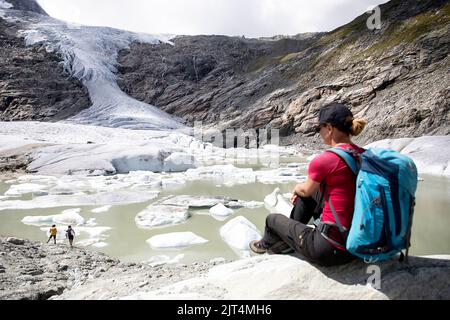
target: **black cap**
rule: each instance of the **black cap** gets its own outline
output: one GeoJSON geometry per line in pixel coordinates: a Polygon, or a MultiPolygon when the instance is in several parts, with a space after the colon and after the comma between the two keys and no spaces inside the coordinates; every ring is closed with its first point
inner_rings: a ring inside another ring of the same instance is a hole
{"type": "Polygon", "coordinates": [[[342,104],[338,103],[332,103],[325,106],[320,109],[319,116],[319,125],[330,124],[344,132],[350,132],[351,130],[354,117],[352,113],[349,108],[342,104]]]}

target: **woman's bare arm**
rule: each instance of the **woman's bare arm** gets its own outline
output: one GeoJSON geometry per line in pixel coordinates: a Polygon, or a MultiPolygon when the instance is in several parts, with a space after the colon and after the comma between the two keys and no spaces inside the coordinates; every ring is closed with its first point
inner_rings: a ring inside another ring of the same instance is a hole
{"type": "Polygon", "coordinates": [[[302,197],[309,197],[311,196],[320,189],[320,183],[316,182],[310,178],[308,177],[305,183],[299,184],[295,187],[292,193],[295,195],[302,197]]]}

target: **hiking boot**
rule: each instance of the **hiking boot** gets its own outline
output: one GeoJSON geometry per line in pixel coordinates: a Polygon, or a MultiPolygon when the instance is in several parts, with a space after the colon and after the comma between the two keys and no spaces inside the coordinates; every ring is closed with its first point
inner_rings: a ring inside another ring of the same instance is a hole
{"type": "Polygon", "coordinates": [[[258,240],[253,240],[255,241],[250,242],[249,246],[251,250],[255,253],[259,254],[263,254],[269,251],[268,250],[268,249],[263,246],[262,240],[256,241],[258,240]]]}

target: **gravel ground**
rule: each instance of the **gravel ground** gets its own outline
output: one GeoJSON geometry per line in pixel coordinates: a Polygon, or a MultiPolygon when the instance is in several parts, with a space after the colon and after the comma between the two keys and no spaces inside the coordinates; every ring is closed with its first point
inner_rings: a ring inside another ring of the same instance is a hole
{"type": "Polygon", "coordinates": [[[204,275],[212,267],[226,261],[213,263],[205,262],[188,265],[166,265],[153,267],[145,264],[135,263],[124,263],[100,253],[93,252],[86,249],[75,248],[71,249],[65,244],[48,244],[20,239],[0,237],[0,300],[24,300],[71,299],[80,299],[85,295],[99,299],[109,299],[119,296],[129,295],[139,290],[155,290],[161,287],[190,278],[204,275]]]}

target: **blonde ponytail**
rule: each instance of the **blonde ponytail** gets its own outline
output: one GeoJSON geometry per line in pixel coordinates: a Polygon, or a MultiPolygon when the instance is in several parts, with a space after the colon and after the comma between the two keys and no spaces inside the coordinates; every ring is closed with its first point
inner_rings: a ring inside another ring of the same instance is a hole
{"type": "Polygon", "coordinates": [[[364,119],[354,119],[352,123],[351,134],[353,136],[358,136],[364,129],[368,122],[364,119]]]}

